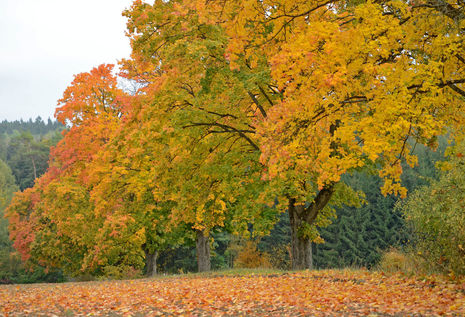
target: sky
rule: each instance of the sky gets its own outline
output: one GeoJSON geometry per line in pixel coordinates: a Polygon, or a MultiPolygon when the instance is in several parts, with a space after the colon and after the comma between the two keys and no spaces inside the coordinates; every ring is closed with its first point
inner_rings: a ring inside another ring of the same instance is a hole
{"type": "Polygon", "coordinates": [[[75,74],[86,72],[103,63],[114,63],[130,54],[129,40],[125,37],[126,19],[120,13],[131,5],[132,0],[0,0],[0,121],[6,120],[35,119],[38,115],[44,119],[52,118],[57,104],[67,86],[72,82],[75,74]]]}

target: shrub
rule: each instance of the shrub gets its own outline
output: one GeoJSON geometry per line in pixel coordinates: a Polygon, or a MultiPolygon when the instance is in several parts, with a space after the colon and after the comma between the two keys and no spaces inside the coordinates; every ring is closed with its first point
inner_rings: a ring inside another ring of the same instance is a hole
{"type": "Polygon", "coordinates": [[[463,155],[459,152],[461,148],[457,148],[451,152],[451,160],[442,165],[448,168],[443,172],[438,181],[433,181],[430,186],[424,187],[416,191],[403,203],[397,206],[403,212],[414,235],[412,245],[415,254],[423,260],[423,264],[428,271],[439,271],[445,273],[451,273],[455,275],[465,275],[465,229],[465,184],[465,161],[463,155]]]}
{"type": "Polygon", "coordinates": [[[48,270],[43,267],[37,266],[32,270],[25,267],[21,260],[19,254],[12,252],[6,249],[2,249],[0,252],[0,284],[14,284],[37,283],[41,282],[54,283],[63,282],[67,279],[60,270],[48,270]]]}
{"type": "Polygon", "coordinates": [[[238,250],[237,256],[234,262],[234,267],[241,268],[270,268],[272,267],[269,254],[265,252],[260,252],[257,247],[257,243],[253,241],[246,241],[238,250]]]}
{"type": "Polygon", "coordinates": [[[287,270],[291,269],[291,255],[290,244],[283,244],[276,246],[272,247],[271,254],[273,255],[269,257],[269,258],[271,266],[276,269],[287,270]]]}
{"type": "Polygon", "coordinates": [[[142,274],[141,270],[135,269],[134,267],[130,266],[113,266],[109,265],[104,267],[103,271],[104,275],[104,278],[115,279],[121,280],[122,279],[133,279],[138,278],[142,276],[142,274]]]}
{"type": "Polygon", "coordinates": [[[378,269],[386,273],[395,273],[400,272],[408,274],[413,274],[418,273],[419,265],[418,267],[418,262],[412,254],[408,253],[402,252],[394,248],[392,248],[381,254],[381,259],[378,265],[378,269]]]}

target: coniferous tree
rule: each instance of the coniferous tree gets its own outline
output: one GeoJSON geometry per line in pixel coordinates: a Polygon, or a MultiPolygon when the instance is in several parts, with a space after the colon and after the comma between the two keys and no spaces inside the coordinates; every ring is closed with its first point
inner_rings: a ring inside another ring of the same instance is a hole
{"type": "Polygon", "coordinates": [[[34,139],[31,133],[23,131],[19,136],[13,137],[7,149],[7,162],[11,169],[16,179],[16,181],[21,190],[34,186],[34,180],[42,175],[46,170],[48,166],[49,146],[35,140],[34,139]]]}
{"type": "MultiPolygon", "coordinates": [[[[405,222],[400,212],[394,210],[395,205],[399,198],[391,195],[386,196],[382,195],[380,189],[381,181],[379,177],[363,173],[355,173],[346,179],[353,187],[364,192],[366,196],[366,203],[359,208],[345,207],[337,209],[337,217],[329,227],[321,229],[321,234],[326,243],[320,244],[314,244],[314,258],[316,266],[321,268],[355,266],[371,267],[379,261],[381,252],[392,246],[404,244],[409,238],[408,233],[405,227],[405,222]]],[[[410,193],[420,186],[428,184],[430,180],[436,178],[438,174],[434,163],[442,158],[447,142],[443,137],[439,142],[438,150],[434,151],[423,146],[416,146],[415,151],[418,156],[419,164],[413,168],[404,165],[403,183],[410,193]]]]}
{"type": "Polygon", "coordinates": [[[4,120],[0,123],[0,135],[3,134],[11,135],[15,133],[19,133],[21,131],[29,131],[33,136],[44,135],[49,132],[57,130],[63,130],[64,126],[57,121],[52,121],[49,117],[46,124],[40,116],[34,120],[30,119],[26,122],[21,119],[21,120],[10,121],[4,120]]]}

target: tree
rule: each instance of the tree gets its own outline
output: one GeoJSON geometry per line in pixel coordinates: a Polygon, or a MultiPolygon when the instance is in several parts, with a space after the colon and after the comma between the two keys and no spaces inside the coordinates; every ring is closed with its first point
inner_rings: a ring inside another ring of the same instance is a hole
{"type": "Polygon", "coordinates": [[[137,2],[126,14],[130,18],[129,26],[134,48],[132,58],[123,64],[126,76],[144,85],[142,90],[145,100],[138,118],[142,121],[141,126],[147,139],[156,144],[157,150],[153,152],[157,167],[152,169],[152,179],[156,179],[158,200],[169,198],[173,203],[170,219],[175,223],[183,223],[195,230],[199,271],[209,270],[210,246],[210,232],[216,228],[228,226],[233,232],[246,233],[248,221],[256,223],[256,233],[266,229],[269,219],[261,217],[268,209],[263,203],[254,203],[263,185],[258,160],[258,147],[248,135],[255,110],[249,102],[250,96],[244,93],[242,74],[236,74],[230,68],[224,56],[225,39],[223,30],[214,25],[203,25],[199,27],[196,15],[175,17],[164,15],[175,7],[172,2],[158,2],[151,6],[137,2]],[[137,29],[147,27],[156,29],[160,35],[145,41],[150,32],[140,35],[137,29]],[[160,46],[154,54],[146,54],[160,46]]]}
{"type": "Polygon", "coordinates": [[[18,184],[21,190],[34,186],[34,181],[46,171],[48,164],[49,146],[41,142],[36,141],[30,132],[24,131],[12,138],[8,145],[6,155],[6,161],[11,168],[18,184]]]}
{"type": "MultiPolygon", "coordinates": [[[[340,1],[264,1],[250,1],[185,1],[164,7],[187,20],[194,18],[199,28],[220,27],[227,35],[225,55],[231,69],[243,74],[252,74],[253,81],[244,82],[242,96],[251,95],[250,104],[257,105],[257,113],[252,121],[254,140],[261,153],[261,162],[266,168],[265,175],[270,181],[271,188],[279,188],[281,207],[289,210],[292,235],[294,268],[311,267],[310,241],[319,238],[312,228],[330,215],[325,209],[337,190],[343,174],[364,167],[375,166],[384,180],[383,193],[406,194],[406,189],[400,185],[403,158],[412,166],[417,162],[415,156],[410,154],[409,139],[434,146],[436,136],[445,133],[446,127],[455,127],[459,133],[463,122],[464,79],[461,75],[464,65],[463,52],[464,24],[463,5],[437,1],[415,2],[390,1],[357,3],[340,1]]],[[[156,49],[164,24],[157,21],[151,25],[147,23],[151,17],[165,17],[161,2],[151,7],[138,3],[135,37],[139,40],[134,48],[148,55],[166,48],[156,49]]],[[[192,30],[180,21],[179,28],[171,31],[181,40],[192,30]]],[[[169,22],[178,21],[171,17],[161,21],[169,22]]]]}
{"type": "Polygon", "coordinates": [[[50,168],[36,183],[34,187],[15,196],[8,210],[11,235],[17,250],[21,253],[22,257],[30,263],[63,268],[67,274],[76,275],[87,273],[101,274],[106,270],[111,272],[113,266],[142,266],[142,257],[138,248],[133,248],[133,244],[142,243],[143,237],[131,220],[129,216],[110,209],[107,213],[95,214],[93,201],[89,198],[93,185],[89,179],[93,172],[89,167],[96,156],[104,147],[117,127],[123,113],[123,105],[124,94],[117,86],[116,78],[112,73],[113,65],[102,65],[86,73],[78,74],[59,101],[56,116],[63,124],[68,124],[69,128],[64,137],[51,152],[50,168]]]}

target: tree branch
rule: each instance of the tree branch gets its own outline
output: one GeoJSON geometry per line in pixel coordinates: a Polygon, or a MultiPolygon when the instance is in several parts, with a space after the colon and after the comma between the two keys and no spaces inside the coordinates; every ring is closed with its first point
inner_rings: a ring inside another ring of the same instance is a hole
{"type": "Polygon", "coordinates": [[[252,92],[248,91],[249,96],[250,96],[254,103],[258,108],[263,116],[264,116],[266,119],[267,115],[264,109],[255,96],[252,92]]]}
{"type": "Polygon", "coordinates": [[[459,60],[460,61],[465,64],[465,60],[461,55],[457,54],[456,54],[456,56],[459,60]]]}
{"type": "Polygon", "coordinates": [[[230,114],[224,114],[212,111],[206,110],[206,109],[202,107],[198,107],[198,109],[199,109],[206,112],[207,113],[215,115],[221,117],[221,118],[230,117],[234,119],[238,119],[237,116],[230,114]]]}
{"type": "Polygon", "coordinates": [[[465,19],[465,14],[463,10],[463,8],[457,8],[453,6],[447,2],[442,0],[429,0],[425,3],[412,6],[412,9],[419,8],[430,8],[435,10],[443,14],[448,17],[457,22],[458,21],[465,19]]]}
{"type": "MultiPolygon", "coordinates": [[[[271,99],[265,91],[260,85],[258,85],[259,89],[261,92],[265,97],[270,105],[271,106],[273,106],[274,105],[272,100],[271,99]]],[[[266,113],[265,116],[266,118],[266,113]]]]}
{"type": "Polygon", "coordinates": [[[465,97],[465,91],[459,88],[456,85],[450,84],[447,86],[449,87],[456,92],[464,97],[465,97]]]}
{"type": "MultiPolygon", "coordinates": [[[[258,151],[260,150],[259,147],[244,133],[253,133],[254,135],[255,131],[253,130],[243,130],[237,129],[231,126],[214,122],[212,123],[193,123],[182,127],[185,128],[200,126],[204,126],[217,127],[222,128],[224,132],[228,132],[237,133],[249,143],[254,149],[258,151]]],[[[213,133],[219,133],[222,131],[210,131],[213,133]]]]}
{"type": "Polygon", "coordinates": [[[318,193],[311,204],[305,209],[305,220],[308,224],[312,224],[315,220],[321,210],[326,206],[333,194],[335,185],[334,183],[330,183],[332,184],[325,185],[318,193]]]}

